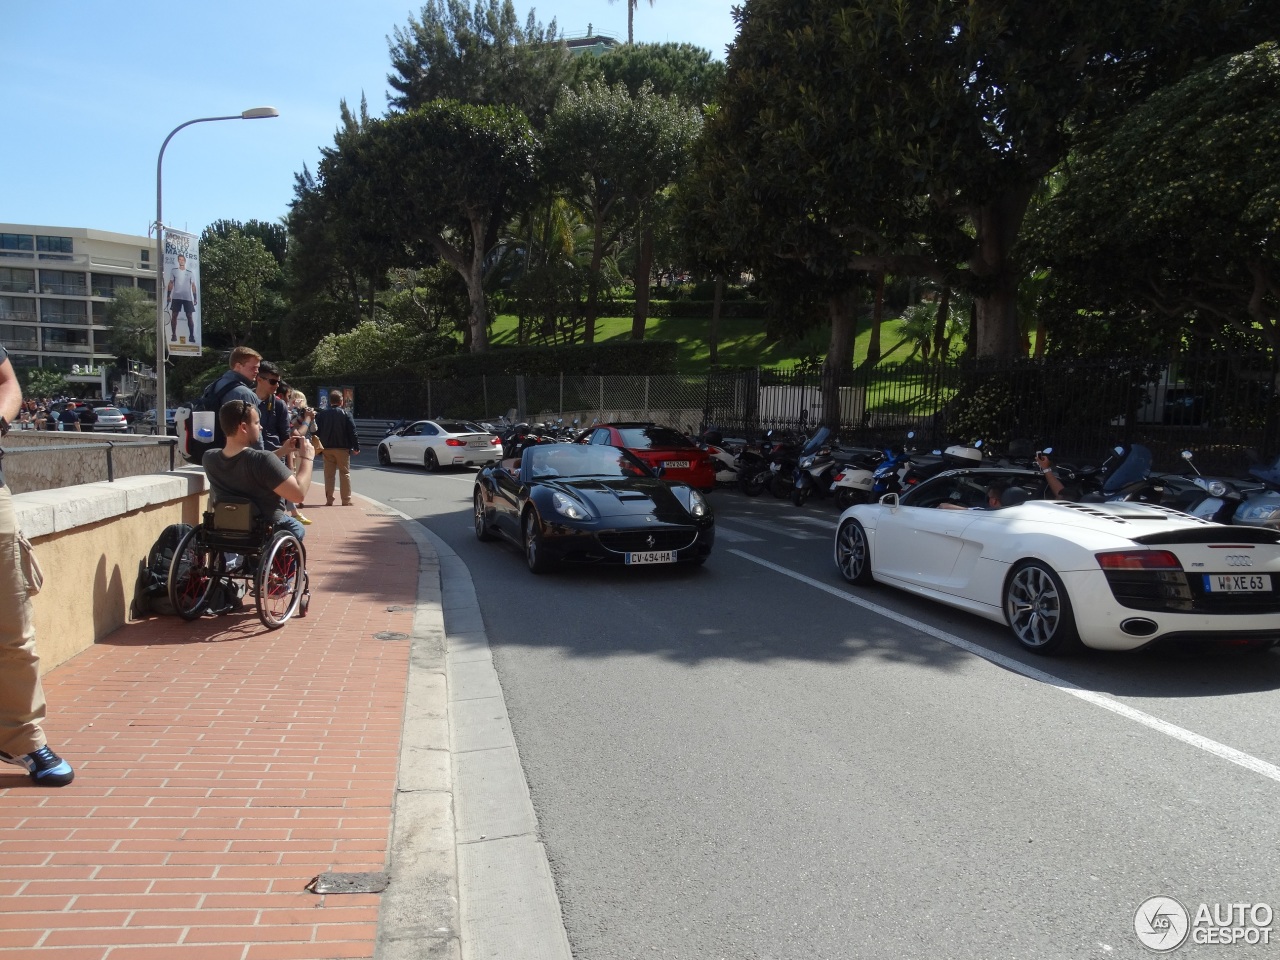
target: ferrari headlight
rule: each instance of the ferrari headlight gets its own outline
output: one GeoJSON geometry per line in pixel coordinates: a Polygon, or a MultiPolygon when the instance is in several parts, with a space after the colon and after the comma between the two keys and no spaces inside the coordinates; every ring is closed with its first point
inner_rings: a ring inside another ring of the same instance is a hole
{"type": "Polygon", "coordinates": [[[695,518],[701,518],[707,516],[709,509],[707,502],[703,496],[696,490],[690,489],[689,504],[689,513],[695,518]]]}
{"type": "Polygon", "coordinates": [[[553,492],[552,498],[554,507],[557,512],[570,519],[577,520],[584,520],[589,519],[589,514],[580,504],[560,492],[553,492]]]}

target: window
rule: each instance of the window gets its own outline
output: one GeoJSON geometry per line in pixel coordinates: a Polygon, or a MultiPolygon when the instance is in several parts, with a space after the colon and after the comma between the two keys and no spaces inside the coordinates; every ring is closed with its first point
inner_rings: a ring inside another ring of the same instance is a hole
{"type": "Polygon", "coordinates": [[[0,233],[0,250],[30,251],[34,249],[34,238],[30,235],[0,233]]]}
{"type": "Polygon", "coordinates": [[[115,298],[117,290],[133,287],[132,277],[94,273],[91,276],[92,292],[94,296],[115,298]]]}
{"type": "Polygon", "coordinates": [[[35,289],[35,271],[30,269],[10,268],[0,267],[0,292],[33,293],[35,289]]]}
{"type": "Polygon", "coordinates": [[[36,236],[36,248],[39,252],[62,253],[68,254],[73,253],[72,238],[68,237],[46,236],[36,236]]]}
{"type": "Polygon", "coordinates": [[[39,341],[37,328],[33,326],[24,326],[4,324],[0,324],[0,344],[11,350],[39,350],[39,341]]]}
{"type": "Polygon", "coordinates": [[[138,278],[136,282],[139,289],[143,290],[154,300],[156,291],[156,280],[153,278],[138,278]]]}
{"type": "Polygon", "coordinates": [[[145,265],[150,263],[150,250],[145,248],[140,250],[140,262],[145,265]]]}
{"type": "Polygon", "coordinates": [[[90,306],[92,324],[105,326],[109,324],[108,313],[109,305],[100,301],[91,301],[90,306]]]}
{"type": "Polygon", "coordinates": [[[36,309],[36,300],[28,298],[0,296],[0,320],[14,320],[25,321],[35,323],[37,318],[36,309]]]}
{"type": "Polygon", "coordinates": [[[91,353],[88,330],[75,330],[45,327],[43,331],[43,342],[45,351],[69,353],[91,353]]]}
{"type": "Polygon", "coordinates": [[[41,319],[46,322],[81,325],[88,325],[88,315],[85,301],[61,301],[43,300],[41,304],[41,319]]]}
{"type": "Polygon", "coordinates": [[[80,272],[41,269],[39,281],[40,292],[48,294],[83,296],[87,294],[84,274],[80,272]]]}

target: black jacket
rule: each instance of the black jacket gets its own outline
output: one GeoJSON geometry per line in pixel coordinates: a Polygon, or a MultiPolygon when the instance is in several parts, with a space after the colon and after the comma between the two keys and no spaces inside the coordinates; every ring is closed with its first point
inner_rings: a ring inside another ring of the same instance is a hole
{"type": "Polygon", "coordinates": [[[325,448],[355,450],[360,448],[354,424],[343,408],[331,407],[318,412],[315,417],[316,433],[325,448]]]}

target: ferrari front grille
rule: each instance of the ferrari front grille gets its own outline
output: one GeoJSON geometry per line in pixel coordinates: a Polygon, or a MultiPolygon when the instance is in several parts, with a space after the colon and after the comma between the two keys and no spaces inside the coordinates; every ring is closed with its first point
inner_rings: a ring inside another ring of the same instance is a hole
{"type": "Polygon", "coordinates": [[[619,553],[680,550],[690,546],[696,541],[697,531],[690,528],[667,528],[654,530],[605,531],[597,535],[598,542],[608,550],[619,553]]]}

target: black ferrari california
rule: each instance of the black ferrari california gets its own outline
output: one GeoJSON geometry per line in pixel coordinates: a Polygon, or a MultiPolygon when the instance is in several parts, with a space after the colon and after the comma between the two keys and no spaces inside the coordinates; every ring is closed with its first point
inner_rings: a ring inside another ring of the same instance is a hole
{"type": "Polygon", "coordinates": [[[665,482],[639,459],[623,449],[609,446],[550,443],[526,448],[519,458],[501,460],[478,473],[473,500],[475,534],[483,542],[499,536],[523,549],[530,571],[541,574],[559,562],[638,565],[704,563],[714,542],[714,518],[704,495],[684,484],[665,482]]]}

